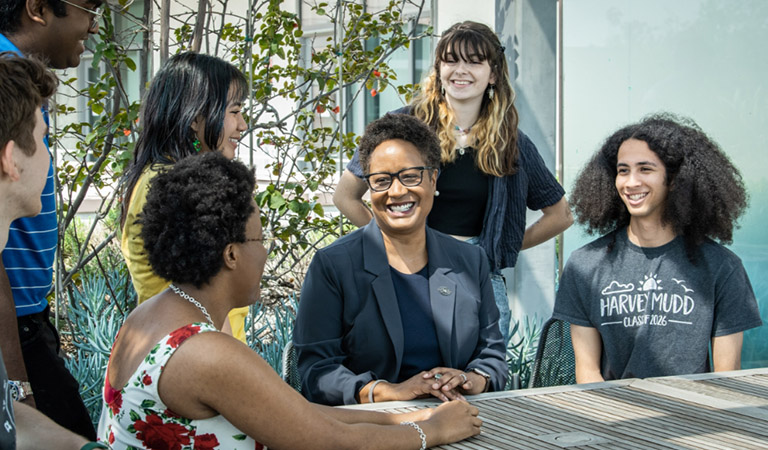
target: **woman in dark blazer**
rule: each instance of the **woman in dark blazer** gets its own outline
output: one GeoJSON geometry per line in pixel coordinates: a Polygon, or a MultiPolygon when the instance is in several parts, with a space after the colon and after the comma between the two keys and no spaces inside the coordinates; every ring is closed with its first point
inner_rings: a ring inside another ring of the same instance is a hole
{"type": "Polygon", "coordinates": [[[428,228],[426,218],[432,206],[440,157],[438,138],[421,121],[410,115],[388,115],[368,125],[360,145],[360,156],[370,190],[374,221],[317,252],[309,268],[302,290],[294,336],[303,393],[310,401],[332,405],[362,403],[433,396],[445,401],[461,398],[465,395],[503,389],[507,376],[504,347],[498,323],[499,313],[494,300],[487,259],[483,250],[428,228]]]}

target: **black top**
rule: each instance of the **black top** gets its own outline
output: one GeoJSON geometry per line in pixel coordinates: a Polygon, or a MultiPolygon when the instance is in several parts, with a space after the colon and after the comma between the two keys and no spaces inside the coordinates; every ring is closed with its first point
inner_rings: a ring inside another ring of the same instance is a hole
{"type": "Polygon", "coordinates": [[[440,175],[437,181],[437,189],[441,195],[435,197],[433,207],[428,217],[428,225],[433,228],[444,233],[459,236],[479,236],[482,230],[488,196],[489,183],[488,176],[480,171],[475,165],[475,152],[473,148],[468,147],[460,151],[454,162],[442,165],[440,175]]]}
{"type": "Polygon", "coordinates": [[[443,366],[431,305],[429,292],[428,265],[415,274],[403,274],[390,266],[390,269],[403,327],[404,341],[403,357],[398,382],[402,382],[424,370],[429,370],[435,367],[443,366]]]}

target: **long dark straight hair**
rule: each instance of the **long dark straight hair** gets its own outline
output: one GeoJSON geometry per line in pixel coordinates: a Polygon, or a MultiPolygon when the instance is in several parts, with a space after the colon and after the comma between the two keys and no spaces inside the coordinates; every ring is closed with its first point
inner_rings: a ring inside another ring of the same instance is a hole
{"type": "Polygon", "coordinates": [[[186,52],[171,57],[156,75],[144,99],[140,116],[141,129],[132,160],[121,181],[123,201],[121,222],[124,222],[133,190],[144,169],[154,164],[172,164],[197,152],[192,145],[196,137],[191,124],[200,117],[204,126],[204,140],[208,148],[217,149],[221,135],[228,102],[244,101],[247,93],[247,82],[245,76],[233,65],[219,58],[191,52],[186,52]]]}

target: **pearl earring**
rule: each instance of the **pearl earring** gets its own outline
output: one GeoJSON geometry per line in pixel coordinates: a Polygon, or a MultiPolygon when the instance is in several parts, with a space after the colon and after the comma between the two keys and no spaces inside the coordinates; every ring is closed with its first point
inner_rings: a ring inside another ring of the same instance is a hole
{"type": "Polygon", "coordinates": [[[435,190],[434,196],[437,197],[441,194],[440,193],[438,190],[435,190]]]}

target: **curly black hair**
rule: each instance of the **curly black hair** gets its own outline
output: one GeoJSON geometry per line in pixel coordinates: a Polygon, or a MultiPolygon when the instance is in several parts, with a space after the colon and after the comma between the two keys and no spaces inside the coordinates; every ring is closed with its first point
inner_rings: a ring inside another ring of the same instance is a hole
{"type": "Polygon", "coordinates": [[[629,224],[630,216],[615,187],[617,172],[617,157],[620,145],[629,139],[644,141],[665,165],[668,190],[662,220],[671,226],[675,233],[684,237],[689,258],[695,261],[695,249],[707,238],[714,239],[726,244],[731,243],[736,222],[746,209],[748,198],[740,172],[712,139],[707,136],[693,120],[668,113],[661,113],[647,117],[638,123],[626,126],[612,134],[579,174],[570,198],[577,221],[587,226],[588,233],[607,234],[623,228],[629,224]]]}
{"type": "Polygon", "coordinates": [[[159,174],[151,181],[147,201],[140,218],[143,227],[141,234],[150,264],[159,276],[177,283],[190,283],[200,288],[219,272],[223,265],[223,252],[227,245],[234,242],[245,242],[246,223],[255,210],[253,199],[255,180],[253,171],[238,161],[231,161],[218,152],[211,152],[182,159],[167,172],[159,174]]]}
{"type": "Polygon", "coordinates": [[[368,173],[370,166],[370,157],[374,150],[382,143],[387,140],[400,139],[408,142],[414,145],[421,155],[427,166],[439,168],[441,159],[440,143],[435,133],[421,120],[408,114],[399,114],[390,113],[368,124],[360,141],[359,150],[360,163],[365,173],[368,173]]]}

